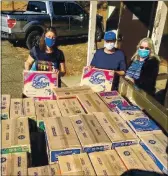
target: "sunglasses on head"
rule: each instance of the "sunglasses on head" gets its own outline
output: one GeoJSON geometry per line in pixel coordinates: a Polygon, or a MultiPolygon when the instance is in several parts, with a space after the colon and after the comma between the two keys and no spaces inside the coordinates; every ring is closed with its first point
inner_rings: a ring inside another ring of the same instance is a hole
{"type": "Polygon", "coordinates": [[[141,46],[138,48],[143,49],[150,50],[150,48],[149,47],[145,47],[141,46]]]}

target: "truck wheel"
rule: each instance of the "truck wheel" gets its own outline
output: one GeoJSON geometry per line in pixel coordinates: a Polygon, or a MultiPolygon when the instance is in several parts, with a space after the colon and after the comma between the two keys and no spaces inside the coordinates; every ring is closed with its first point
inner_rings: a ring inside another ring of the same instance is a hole
{"type": "Polygon", "coordinates": [[[101,28],[97,26],[96,29],[96,37],[95,35],[96,41],[98,41],[99,43],[99,40],[100,42],[103,36],[103,32],[101,28]]]}
{"type": "Polygon", "coordinates": [[[27,45],[28,49],[32,49],[31,48],[38,45],[39,44],[40,36],[41,38],[41,33],[38,31],[33,31],[29,33],[26,40],[26,47],[27,45]]]}

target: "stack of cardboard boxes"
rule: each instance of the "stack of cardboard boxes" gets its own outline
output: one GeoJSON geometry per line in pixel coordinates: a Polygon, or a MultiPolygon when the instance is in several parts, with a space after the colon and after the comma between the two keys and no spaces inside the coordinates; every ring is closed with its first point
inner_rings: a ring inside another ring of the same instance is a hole
{"type": "Polygon", "coordinates": [[[2,171],[3,175],[53,175],[82,175],[86,176],[97,175],[121,175],[131,169],[137,169],[148,172],[168,173],[168,169],[167,165],[168,159],[166,152],[167,142],[168,138],[161,130],[139,107],[131,105],[120,95],[116,91],[112,92],[104,92],[96,94],[87,86],[72,88],[54,89],[57,100],[36,101],[32,98],[18,99],[10,99],[10,95],[3,95],[1,105],[2,115],[1,113],[2,125],[2,144],[1,155],[2,171]],[[32,167],[27,154],[31,153],[30,132],[30,124],[29,119],[36,121],[38,127],[44,131],[47,148],[48,162],[50,165],[36,167],[32,167]]]}

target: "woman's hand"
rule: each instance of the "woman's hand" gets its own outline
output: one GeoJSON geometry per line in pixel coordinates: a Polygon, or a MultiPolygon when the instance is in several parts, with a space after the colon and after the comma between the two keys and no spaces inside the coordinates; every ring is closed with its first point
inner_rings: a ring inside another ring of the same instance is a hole
{"type": "Polygon", "coordinates": [[[59,73],[59,70],[57,69],[53,69],[53,72],[57,74],[59,73]]]}
{"type": "Polygon", "coordinates": [[[126,79],[132,82],[133,83],[135,83],[134,79],[128,76],[125,76],[125,80],[126,79]]]}

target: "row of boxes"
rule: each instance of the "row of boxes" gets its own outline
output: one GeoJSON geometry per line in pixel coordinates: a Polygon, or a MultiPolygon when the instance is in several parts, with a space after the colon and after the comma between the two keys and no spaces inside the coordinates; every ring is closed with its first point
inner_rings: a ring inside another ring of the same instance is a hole
{"type": "Polygon", "coordinates": [[[45,166],[29,168],[28,169],[29,165],[29,161],[28,156],[26,152],[21,152],[21,153],[3,154],[1,156],[1,172],[2,176],[16,176],[14,175],[23,176],[58,176],[60,173],[59,165],[58,164],[54,164],[45,166]]]}
{"type": "Polygon", "coordinates": [[[2,175],[17,175],[40,176],[45,175],[52,176],[63,175],[63,176],[67,175],[68,176],[72,175],[81,176],[88,176],[117,175],[121,175],[129,172],[129,170],[133,171],[133,170],[138,172],[138,170],[143,171],[147,176],[151,172],[155,172],[161,174],[161,171],[143,148],[139,145],[135,145],[133,146],[120,147],[113,150],[109,150],[100,152],[96,152],[88,154],[84,153],[74,155],[60,156],[58,158],[58,162],[54,164],[38,167],[28,168],[28,161],[26,153],[8,154],[4,154],[1,156],[2,168],[2,175]]]}

